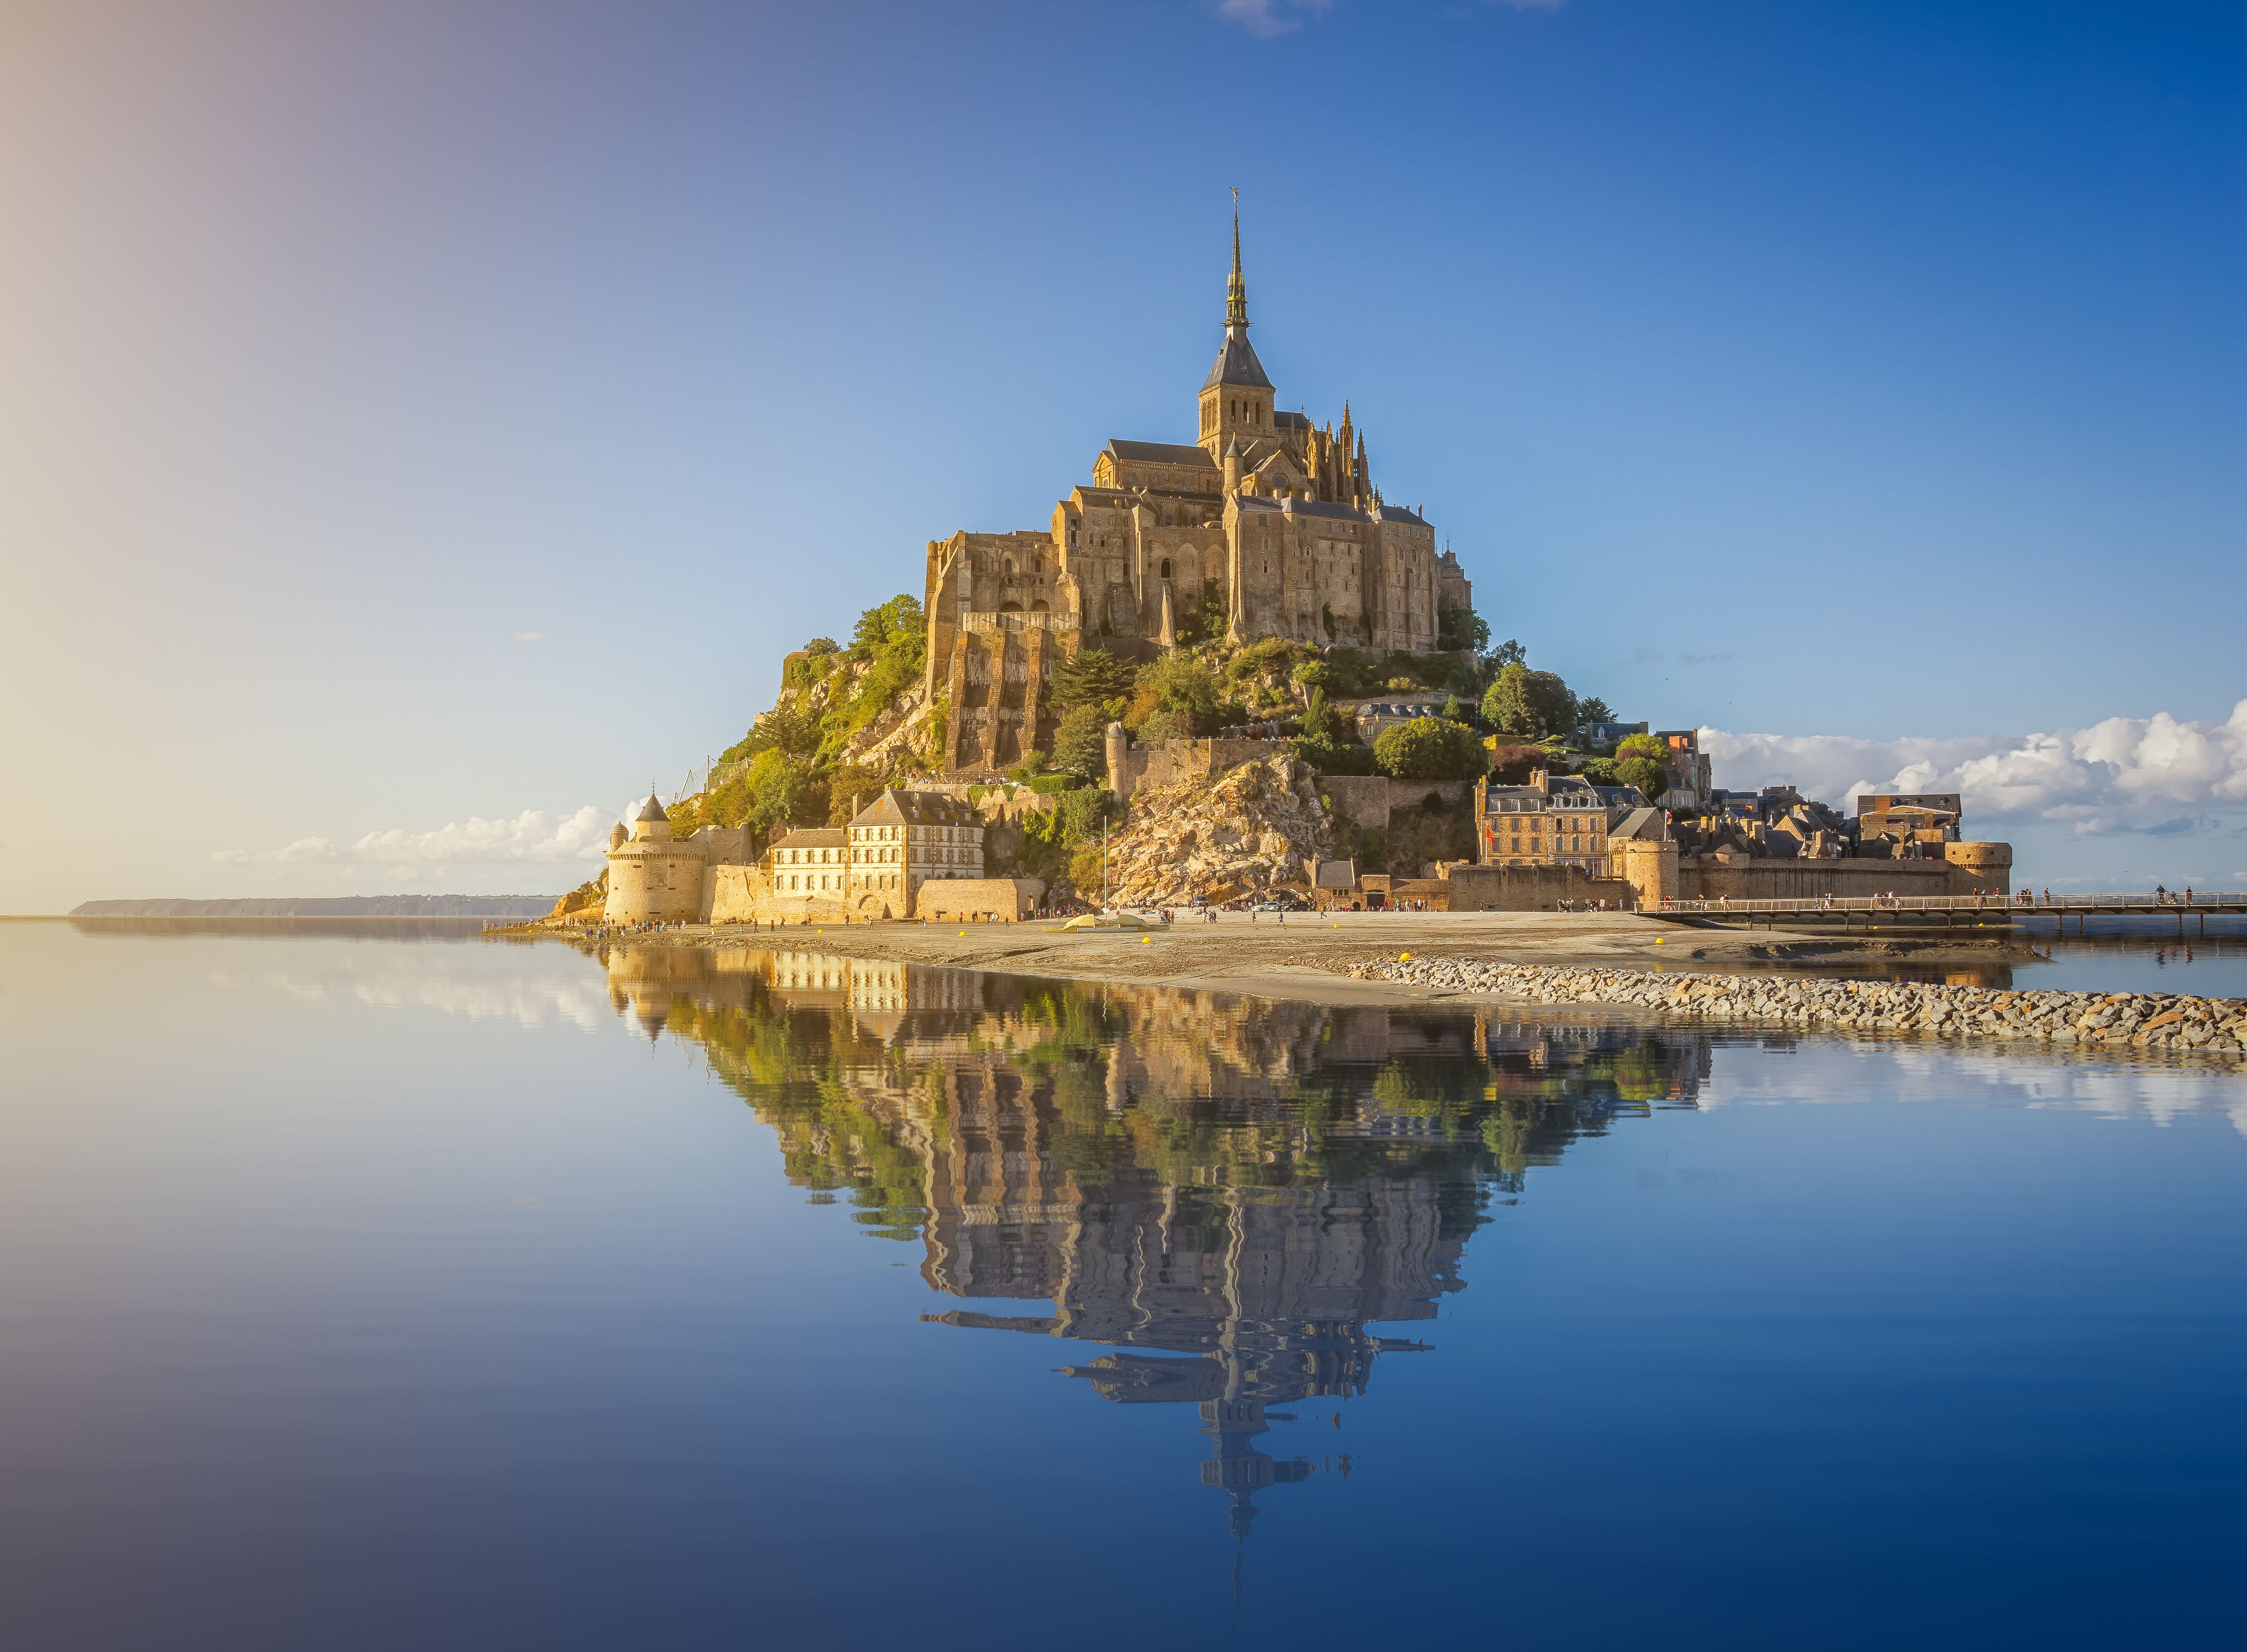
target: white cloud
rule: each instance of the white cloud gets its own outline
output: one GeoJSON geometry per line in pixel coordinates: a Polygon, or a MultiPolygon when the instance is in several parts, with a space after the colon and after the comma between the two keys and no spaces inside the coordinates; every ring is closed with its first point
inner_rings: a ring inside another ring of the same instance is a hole
{"type": "Polygon", "coordinates": [[[517,644],[534,644],[543,640],[543,633],[532,631],[513,632],[512,640],[517,644]]]}
{"type": "Polygon", "coordinates": [[[1711,755],[1717,782],[1735,789],[1790,782],[1809,795],[1836,802],[1861,792],[1959,792],[1970,816],[1992,819],[2040,820],[2069,825],[2080,835],[2187,831],[2247,809],[2247,699],[2223,722],[2181,720],[2164,712],[2148,718],[2113,717],[2086,728],[2027,734],[1872,741],[1827,735],[1789,736],[1701,730],[1702,747],[1711,755]]]}
{"type": "Polygon", "coordinates": [[[1306,17],[1329,10],[1333,0],[1218,0],[1215,10],[1220,19],[1235,24],[1260,38],[1270,38],[1300,29],[1306,17]]]}
{"type": "Polygon", "coordinates": [[[559,818],[541,810],[527,810],[510,819],[473,817],[432,830],[413,833],[399,827],[371,832],[347,844],[317,836],[301,839],[278,849],[261,850],[222,850],[210,857],[221,864],[343,864],[402,867],[439,864],[557,864],[598,859],[617,814],[590,804],[559,818]]]}

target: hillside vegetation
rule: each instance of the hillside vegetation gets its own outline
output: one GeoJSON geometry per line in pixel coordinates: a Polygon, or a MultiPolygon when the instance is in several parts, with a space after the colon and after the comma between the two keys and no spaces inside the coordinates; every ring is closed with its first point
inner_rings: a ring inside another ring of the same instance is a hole
{"type": "MultiPolygon", "coordinates": [[[[1447,781],[1541,766],[1567,767],[1565,739],[1581,721],[1609,719],[1602,701],[1579,699],[1557,675],[1529,669],[1521,644],[1511,640],[1484,654],[1487,626],[1465,611],[1446,614],[1445,636],[1470,645],[1435,653],[1376,652],[1340,643],[1319,647],[1274,638],[1243,645],[1221,640],[1221,622],[1186,626],[1187,644],[1146,663],[1088,644],[1055,672],[1043,708],[1058,720],[1050,751],[1035,751],[1008,779],[1055,798],[1038,810],[1008,808],[987,842],[987,867],[995,875],[1035,875],[1059,887],[1096,877],[1099,832],[1122,814],[1104,790],[1106,727],[1118,721],[1142,741],[1247,731],[1287,741],[1308,771],[1447,781]],[[1440,713],[1388,730],[1369,747],[1338,701],[1441,696],[1440,713]]],[[[841,825],[881,789],[933,774],[941,762],[947,706],[925,697],[925,622],[920,602],[903,593],[861,613],[847,644],[817,637],[786,659],[776,702],[714,765],[702,790],[670,808],[674,829],[683,835],[706,824],[749,828],[765,840],[796,826],[841,825]]],[[[1448,819],[1400,820],[1386,841],[1341,831],[1364,864],[1404,870],[1462,850],[1463,826],[1448,819]]],[[[1628,751],[1583,763],[1602,781],[1646,773],[1648,754],[1628,751]]]]}

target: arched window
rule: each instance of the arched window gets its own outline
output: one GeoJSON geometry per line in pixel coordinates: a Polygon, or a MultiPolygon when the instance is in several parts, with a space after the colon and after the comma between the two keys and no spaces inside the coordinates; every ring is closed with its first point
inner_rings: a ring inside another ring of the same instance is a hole
{"type": "Polygon", "coordinates": [[[1170,559],[1164,559],[1160,563],[1159,577],[1167,581],[1172,577],[1172,564],[1170,559]]]}

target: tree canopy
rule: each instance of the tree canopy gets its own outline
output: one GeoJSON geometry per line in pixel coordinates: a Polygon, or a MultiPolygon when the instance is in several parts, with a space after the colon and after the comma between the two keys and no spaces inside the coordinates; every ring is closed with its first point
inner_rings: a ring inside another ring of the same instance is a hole
{"type": "Polygon", "coordinates": [[[1485,721],[1496,732],[1518,738],[1540,739],[1570,733],[1578,723],[1576,698],[1557,673],[1533,670],[1519,660],[1505,666],[1485,692],[1481,707],[1485,721]]]}
{"type": "Polygon", "coordinates": [[[1375,761],[1383,771],[1397,778],[1429,781],[1472,779],[1485,772],[1488,755],[1472,729],[1437,717],[1420,717],[1393,725],[1378,734],[1373,747],[1375,761]]]}
{"type": "Polygon", "coordinates": [[[1215,674],[1202,662],[1185,653],[1171,653],[1140,670],[1128,720],[1147,738],[1170,734],[1204,734],[1214,731],[1222,692],[1215,674]]]}
{"type": "Polygon", "coordinates": [[[1102,704],[1089,701],[1073,706],[1059,720],[1054,740],[1053,761],[1055,767],[1096,783],[1104,780],[1106,765],[1105,730],[1110,720],[1102,704]]]}
{"type": "Polygon", "coordinates": [[[1081,648],[1073,657],[1064,659],[1054,673],[1049,700],[1055,712],[1064,714],[1083,705],[1104,707],[1113,700],[1128,700],[1133,693],[1137,672],[1134,665],[1103,649],[1089,645],[1081,648]]]}

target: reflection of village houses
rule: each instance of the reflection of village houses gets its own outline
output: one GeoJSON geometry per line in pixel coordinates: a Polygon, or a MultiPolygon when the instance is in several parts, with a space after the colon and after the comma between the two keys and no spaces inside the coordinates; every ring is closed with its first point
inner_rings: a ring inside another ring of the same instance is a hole
{"type": "Polygon", "coordinates": [[[1425,1346],[1369,1328],[1432,1321],[1439,1297],[1463,1288],[1461,1254],[1492,1202],[1517,1197],[1523,1172],[1622,1115],[1692,1102],[1709,1060],[1704,1042],[1610,1024],[1253,1000],[1158,987],[1069,986],[794,951],[615,947],[607,953],[612,1001],[652,1034],[665,1027],[700,1045],[716,1072],[779,1133],[790,1178],[824,1199],[847,1194],[856,1219],[883,1238],[919,1243],[925,1283],[964,1302],[1006,1301],[1012,1312],[960,1307],[927,1316],[944,1324],[1096,1341],[1114,1350],[1062,1369],[1116,1403],[1193,1404],[1212,1444],[1203,1478],[1226,1492],[1232,1530],[1246,1533],[1258,1488],[1304,1478],[1311,1465],[1259,1451],[1269,1407],[1363,1395],[1377,1355],[1425,1346]]]}

